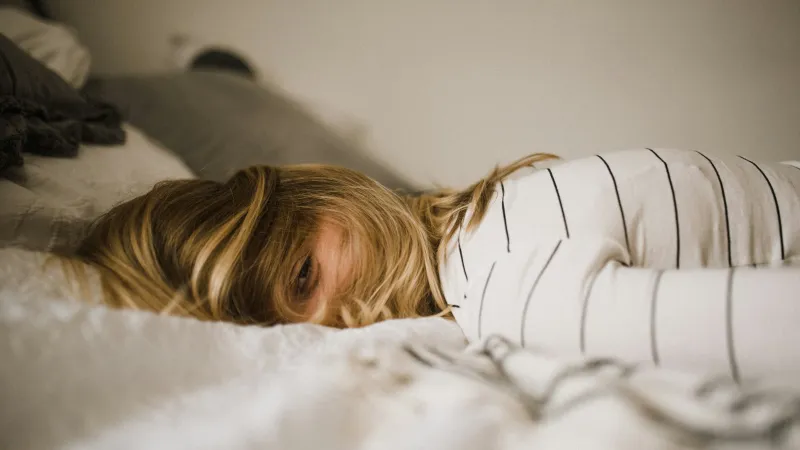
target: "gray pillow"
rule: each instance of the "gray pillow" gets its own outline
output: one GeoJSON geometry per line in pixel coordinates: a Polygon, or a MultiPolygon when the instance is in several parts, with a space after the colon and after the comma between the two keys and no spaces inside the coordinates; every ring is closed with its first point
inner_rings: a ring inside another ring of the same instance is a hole
{"type": "Polygon", "coordinates": [[[293,101],[267,87],[231,73],[194,71],[163,75],[106,77],[90,80],[85,90],[87,94],[117,105],[129,121],[176,154],[201,178],[223,181],[238,169],[257,164],[278,165],[304,163],[322,163],[343,166],[365,173],[392,189],[413,190],[412,186],[392,171],[372,160],[323,125],[293,101]]]}

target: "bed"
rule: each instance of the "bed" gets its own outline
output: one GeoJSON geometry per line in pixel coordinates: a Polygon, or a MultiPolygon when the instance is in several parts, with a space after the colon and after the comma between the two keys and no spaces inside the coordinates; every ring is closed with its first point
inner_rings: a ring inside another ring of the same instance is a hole
{"type": "MultiPolygon", "coordinates": [[[[74,159],[25,154],[23,168],[0,178],[0,447],[18,449],[266,449],[524,449],[735,449],[800,448],[800,401],[795,380],[738,386],[728,379],[700,373],[673,373],[602,358],[570,359],[541,350],[523,349],[495,335],[469,344],[455,322],[437,318],[389,321],[360,329],[339,330],[306,324],[264,327],[202,322],[138,311],[112,310],[101,305],[98,281],[90,277],[88,290],[75,289],[49,251],[67,252],[79,242],[83,227],[110,206],[145,191],[158,181],[174,178],[221,177],[232,167],[214,166],[214,172],[203,172],[204,162],[186,154],[181,140],[193,127],[173,136],[163,108],[193,111],[190,99],[254,87],[244,81],[220,74],[174,75],[144,79],[93,80],[91,90],[127,109],[126,143],[112,146],[83,145],[74,159]],[[140,100],[182,87],[193,93],[173,98],[172,106],[140,100]]],[[[335,148],[345,153],[326,152],[330,159],[346,153],[342,143],[316,127],[312,133],[298,124],[292,136],[316,137],[298,144],[286,135],[276,138],[280,148],[335,148]]],[[[278,131],[308,116],[285,99],[268,109],[278,131]]],[[[357,168],[401,185],[401,177],[371,166],[357,168]]],[[[276,165],[294,157],[287,151],[256,156],[276,165]]],[[[238,165],[250,161],[251,154],[235,161],[238,165]]],[[[214,159],[217,150],[211,149],[205,155],[214,159]]],[[[253,142],[271,138],[261,133],[253,142]]],[[[312,151],[301,158],[317,158],[312,151]]]]}

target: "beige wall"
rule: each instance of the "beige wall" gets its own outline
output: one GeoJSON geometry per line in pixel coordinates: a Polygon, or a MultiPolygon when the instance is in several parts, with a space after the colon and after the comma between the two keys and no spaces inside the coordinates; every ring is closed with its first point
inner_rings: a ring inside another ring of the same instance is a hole
{"type": "Polygon", "coordinates": [[[508,161],[531,151],[550,151],[570,157],[635,146],[676,147],[741,154],[764,159],[800,159],[800,1],[794,0],[392,0],[234,0],[49,0],[57,14],[78,27],[94,55],[96,72],[107,73],[159,71],[168,67],[170,35],[183,33],[241,48],[272,79],[316,107],[337,124],[363,124],[365,143],[378,157],[420,183],[463,184],[486,172],[494,163],[508,161]]]}

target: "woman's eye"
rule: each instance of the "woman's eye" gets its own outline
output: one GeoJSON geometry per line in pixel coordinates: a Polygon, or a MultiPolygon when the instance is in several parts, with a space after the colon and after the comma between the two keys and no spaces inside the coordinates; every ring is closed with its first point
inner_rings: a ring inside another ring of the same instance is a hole
{"type": "Polygon", "coordinates": [[[302,265],[297,277],[297,288],[299,293],[306,293],[308,289],[309,282],[311,277],[312,263],[311,257],[307,257],[302,265]]]}

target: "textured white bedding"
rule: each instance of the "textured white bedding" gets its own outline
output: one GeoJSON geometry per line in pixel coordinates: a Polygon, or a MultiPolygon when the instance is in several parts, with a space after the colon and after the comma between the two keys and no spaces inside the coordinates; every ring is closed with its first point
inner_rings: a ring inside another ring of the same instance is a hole
{"type": "Polygon", "coordinates": [[[696,392],[704,378],[642,369],[627,373],[624,367],[585,364],[517,350],[500,340],[490,341],[485,352],[477,344],[468,349],[456,324],[440,319],[396,320],[361,329],[341,331],[305,324],[262,329],[158,316],[150,313],[112,310],[66,299],[56,270],[11,288],[8,281],[21,270],[34,270],[42,256],[18,250],[0,250],[1,260],[16,263],[0,272],[0,447],[18,449],[315,449],[591,449],[747,448],[799,448],[797,420],[800,400],[788,391],[744,398],[727,382],[696,392]]]}
{"type": "MultiPolygon", "coordinates": [[[[400,321],[364,330],[338,331],[309,324],[264,329],[159,316],[145,312],[119,311],[36,293],[32,282],[15,290],[8,287],[9,273],[20,270],[20,264],[0,276],[0,448],[249,448],[249,442],[274,442],[290,431],[282,426],[284,409],[311,405],[302,401],[303,396],[317,407],[329,402],[332,409],[329,422],[348,419],[339,410],[348,399],[336,400],[337,392],[330,382],[365,383],[366,379],[354,370],[340,381],[351,360],[353,348],[363,343],[375,347],[412,338],[457,347],[464,343],[457,325],[440,320],[400,321]],[[298,375],[283,376],[289,370],[299,370],[298,375]],[[299,404],[287,401],[296,397],[299,404]]],[[[8,249],[0,251],[3,261],[32,262],[31,255],[8,249]]],[[[63,287],[55,271],[45,278],[63,287]]],[[[303,434],[298,437],[331,439],[324,434],[303,434]]],[[[351,400],[360,401],[373,388],[365,386],[365,391],[351,400]]],[[[310,431],[325,424],[309,422],[310,431]]],[[[307,448],[281,445],[276,448],[307,448]]],[[[59,286],[48,291],[59,292],[59,286]]]]}

